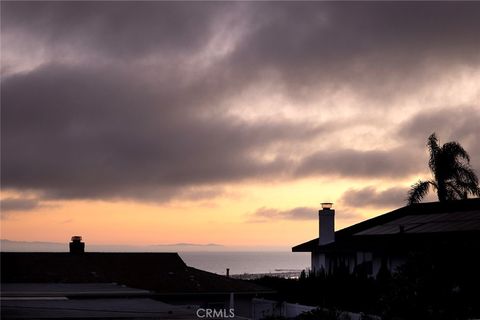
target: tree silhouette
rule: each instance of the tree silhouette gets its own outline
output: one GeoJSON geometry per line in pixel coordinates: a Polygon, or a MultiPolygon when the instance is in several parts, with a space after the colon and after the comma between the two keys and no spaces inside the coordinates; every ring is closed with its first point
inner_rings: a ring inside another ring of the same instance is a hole
{"type": "Polygon", "coordinates": [[[478,185],[478,179],[470,164],[470,158],[468,154],[465,150],[459,143],[454,141],[446,143],[440,146],[434,132],[429,136],[427,144],[430,156],[428,164],[433,176],[433,179],[425,181],[420,180],[412,186],[408,194],[408,204],[418,203],[422,200],[431,188],[436,190],[439,201],[455,200],[468,198],[469,193],[475,196],[480,196],[480,189],[478,185]]]}

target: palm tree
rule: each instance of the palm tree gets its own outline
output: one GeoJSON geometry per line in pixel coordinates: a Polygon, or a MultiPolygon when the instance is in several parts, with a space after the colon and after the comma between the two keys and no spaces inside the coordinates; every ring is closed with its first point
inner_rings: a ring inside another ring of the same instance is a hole
{"type": "Polygon", "coordinates": [[[470,164],[470,158],[468,154],[459,143],[454,141],[446,143],[440,146],[435,133],[432,133],[428,139],[427,145],[430,154],[429,167],[433,175],[433,179],[425,181],[420,180],[412,186],[408,194],[408,204],[419,203],[428,192],[430,188],[436,190],[439,201],[467,199],[469,194],[476,196],[480,196],[480,189],[478,185],[478,179],[470,164]]]}

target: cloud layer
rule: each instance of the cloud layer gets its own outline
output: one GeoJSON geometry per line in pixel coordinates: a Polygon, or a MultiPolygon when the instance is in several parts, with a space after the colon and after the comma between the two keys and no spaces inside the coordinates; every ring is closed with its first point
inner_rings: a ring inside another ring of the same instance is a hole
{"type": "MultiPolygon", "coordinates": [[[[218,196],[223,185],[248,181],[287,180],[315,176],[336,176],[347,179],[355,178],[400,180],[412,174],[425,173],[424,145],[426,137],[435,130],[443,141],[457,139],[471,152],[474,168],[480,169],[479,121],[480,107],[480,42],[480,3],[474,3],[225,3],[103,2],[95,3],[2,2],[2,175],[2,187],[19,192],[37,192],[42,198],[65,199],[128,199],[158,201],[184,197],[195,199],[218,196]],[[450,97],[443,87],[463,90],[450,97]]],[[[306,217],[300,207],[295,211],[262,213],[291,218],[306,217]]],[[[371,200],[389,195],[366,189],[360,195],[371,200]]],[[[359,205],[359,191],[352,192],[344,201],[359,205]]]]}
{"type": "MultiPolygon", "coordinates": [[[[247,217],[247,221],[254,223],[261,223],[273,221],[284,220],[302,221],[303,220],[318,220],[318,208],[306,207],[299,207],[283,210],[272,208],[263,207],[258,209],[247,217]]],[[[336,219],[341,220],[360,219],[362,216],[356,213],[348,211],[348,212],[340,210],[342,211],[336,213],[336,219]]]]}
{"type": "Polygon", "coordinates": [[[0,206],[2,213],[2,214],[7,212],[14,211],[25,211],[32,210],[36,208],[40,205],[38,200],[33,198],[6,198],[1,200],[0,201],[0,206]]]}
{"type": "Polygon", "coordinates": [[[350,189],[345,192],[340,200],[343,203],[351,207],[390,208],[399,207],[405,205],[408,190],[404,188],[395,187],[380,191],[371,186],[360,189],[350,189]]]}

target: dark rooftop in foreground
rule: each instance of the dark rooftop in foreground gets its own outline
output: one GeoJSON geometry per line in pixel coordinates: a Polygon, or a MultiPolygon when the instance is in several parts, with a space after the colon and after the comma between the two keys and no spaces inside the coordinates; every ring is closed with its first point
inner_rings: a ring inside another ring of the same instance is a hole
{"type": "Polygon", "coordinates": [[[2,294],[1,298],[2,304],[1,317],[8,319],[127,319],[195,319],[195,310],[193,305],[172,305],[153,299],[151,291],[132,288],[111,283],[2,283],[2,294]]]}
{"type": "Polygon", "coordinates": [[[238,293],[254,293],[271,292],[271,290],[252,283],[219,275],[189,267],[183,261],[177,253],[85,253],[81,254],[61,253],[35,253],[1,252],[1,283],[117,283],[131,287],[153,291],[159,294],[173,295],[186,294],[217,293],[221,294],[233,292],[238,293]]]}
{"type": "Polygon", "coordinates": [[[436,244],[441,245],[444,240],[453,238],[457,241],[468,241],[472,239],[478,239],[480,232],[480,198],[441,202],[420,203],[406,206],[348,227],[335,232],[335,242],[325,245],[319,246],[319,239],[317,238],[293,247],[292,252],[337,251],[354,247],[358,248],[391,250],[397,247],[416,246],[420,243],[436,244]]]}
{"type": "Polygon", "coordinates": [[[12,298],[45,298],[45,300],[49,300],[51,298],[71,298],[80,297],[84,298],[105,297],[110,297],[110,298],[119,296],[124,297],[145,297],[153,295],[151,291],[132,288],[112,283],[2,283],[1,292],[2,301],[5,297],[12,298]]]}

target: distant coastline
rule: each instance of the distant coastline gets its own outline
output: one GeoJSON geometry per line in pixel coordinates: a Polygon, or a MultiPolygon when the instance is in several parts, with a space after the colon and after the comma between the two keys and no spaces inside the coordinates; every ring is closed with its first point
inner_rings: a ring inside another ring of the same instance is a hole
{"type": "MultiPolygon", "coordinates": [[[[140,245],[116,244],[92,244],[86,241],[86,250],[92,252],[205,252],[242,252],[265,251],[270,251],[281,252],[290,251],[290,247],[268,246],[261,247],[257,246],[227,246],[222,244],[212,243],[205,244],[184,242],[164,244],[140,245]]],[[[68,252],[68,242],[62,243],[58,242],[36,241],[20,241],[5,239],[0,239],[0,247],[1,251],[22,252],[68,252]]]]}
{"type": "MultiPolygon", "coordinates": [[[[289,278],[297,278],[302,270],[308,268],[310,264],[310,255],[306,253],[292,253],[289,249],[279,250],[269,250],[265,248],[231,247],[212,244],[198,244],[184,243],[165,245],[137,246],[109,245],[90,245],[87,242],[86,251],[95,252],[177,252],[188,266],[225,276],[227,267],[231,276],[240,279],[255,279],[264,276],[271,276],[289,278]]],[[[15,241],[0,239],[1,252],[68,252],[68,243],[15,241]]]]}
{"type": "Polygon", "coordinates": [[[267,273],[251,273],[253,274],[248,273],[232,275],[231,277],[236,279],[245,280],[252,280],[259,279],[265,277],[272,277],[290,279],[296,279],[300,278],[301,270],[296,270],[298,271],[279,272],[267,273]]]}

